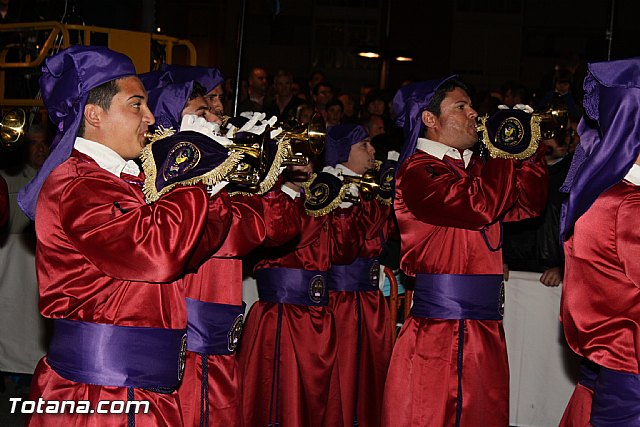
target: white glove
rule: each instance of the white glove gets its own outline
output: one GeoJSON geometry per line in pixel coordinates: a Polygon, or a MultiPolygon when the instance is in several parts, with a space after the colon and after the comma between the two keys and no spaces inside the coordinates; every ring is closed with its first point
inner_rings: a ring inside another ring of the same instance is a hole
{"type": "Polygon", "coordinates": [[[210,138],[215,139],[214,137],[219,133],[220,128],[218,124],[212,122],[208,122],[202,117],[190,114],[183,116],[180,126],[180,131],[194,131],[202,134],[210,138]]]}
{"type": "Polygon", "coordinates": [[[400,153],[397,151],[392,151],[389,151],[387,156],[387,160],[396,161],[396,163],[399,159],[400,153]]]}
{"type": "MultiPolygon", "coordinates": [[[[329,166],[325,166],[321,172],[326,172],[331,174],[337,177],[342,181],[344,181],[342,171],[336,168],[329,166]]],[[[348,193],[355,198],[359,198],[359,194],[358,187],[354,183],[350,183],[347,192],[348,193]]],[[[342,201],[339,206],[341,208],[348,208],[354,205],[350,202],[342,201]]]]}
{"type": "Polygon", "coordinates": [[[209,198],[216,194],[220,191],[227,185],[228,185],[228,181],[221,181],[216,184],[211,186],[206,187],[209,194],[209,198]]]}
{"type": "MultiPolygon", "coordinates": [[[[524,111],[530,114],[534,112],[533,108],[528,105],[522,104],[518,104],[514,105],[513,109],[516,109],[524,111]]],[[[510,109],[509,107],[503,104],[502,104],[498,106],[499,111],[500,110],[505,110],[510,109]]]]}

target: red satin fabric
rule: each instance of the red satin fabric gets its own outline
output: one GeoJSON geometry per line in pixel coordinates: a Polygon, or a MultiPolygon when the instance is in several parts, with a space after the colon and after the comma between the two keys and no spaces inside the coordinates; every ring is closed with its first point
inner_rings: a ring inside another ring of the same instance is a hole
{"type": "MultiPolygon", "coordinates": [[[[334,368],[336,353],[336,334],[333,316],[328,307],[312,307],[287,304],[280,304],[282,311],[279,366],[280,370],[279,387],[275,387],[278,398],[279,426],[342,426],[342,416],[338,372],[334,368]]],[[[360,207],[356,206],[348,209],[339,209],[321,218],[313,218],[303,213],[302,199],[296,199],[295,206],[288,213],[290,217],[296,216],[301,219],[300,236],[283,246],[262,251],[255,269],[280,267],[327,271],[332,262],[349,263],[354,261],[363,242],[359,240],[352,246],[353,239],[363,239],[352,232],[358,227],[360,207]]],[[[274,377],[274,356],[279,305],[259,301],[252,307],[245,324],[241,347],[238,354],[243,385],[243,418],[245,426],[263,426],[268,424],[274,377]]]]}
{"type": "Polygon", "coordinates": [[[356,403],[356,375],[358,375],[358,396],[357,405],[359,426],[380,426],[383,391],[393,345],[390,326],[389,313],[383,294],[379,291],[368,292],[330,292],[329,306],[332,308],[338,332],[337,349],[337,363],[339,374],[344,426],[352,425],[354,418],[354,411],[356,403]],[[361,350],[359,358],[357,352],[358,326],[356,296],[360,295],[361,325],[360,331],[361,341],[361,350]]]}
{"type": "MultiPolygon", "coordinates": [[[[125,326],[186,329],[186,312],[183,283],[173,280],[182,273],[189,262],[200,262],[197,256],[209,254],[222,242],[231,219],[228,197],[219,197],[209,200],[203,189],[194,187],[177,188],[150,206],[146,204],[140,187],[125,181],[102,169],[89,157],[76,152],[72,157],[53,171],[43,186],[38,202],[36,228],[38,242],[36,257],[40,294],[40,309],[43,316],[125,326]]],[[[33,398],[74,400],[86,396],[92,400],[113,398],[126,401],[126,389],[89,385],[71,382],[61,378],[47,366],[43,358],[33,379],[32,394],[33,398]]],[[[150,397],[152,413],[139,425],[182,425],[177,393],[162,395],[135,389],[136,396],[150,397]]],[[[31,425],[87,425],[87,419],[70,417],[58,424],[58,415],[38,414],[31,418],[31,425]]],[[[114,418],[114,425],[126,425],[126,415],[114,418]]],[[[108,420],[96,415],[95,425],[110,425],[108,420]]]]}
{"type": "MultiPolygon", "coordinates": [[[[209,413],[208,426],[232,427],[241,425],[241,405],[240,382],[236,356],[237,355],[211,355],[207,356],[209,413]]],[[[187,352],[185,372],[181,385],[178,390],[183,418],[184,426],[199,426],[201,413],[201,395],[202,359],[200,355],[192,352],[187,352]]]]}
{"type": "MultiPolygon", "coordinates": [[[[397,179],[395,209],[402,240],[401,268],[409,275],[420,273],[449,274],[502,274],[502,255],[500,250],[490,251],[489,246],[497,248],[500,242],[500,220],[516,220],[539,215],[546,202],[548,173],[541,155],[524,162],[504,159],[490,159],[485,163],[475,156],[466,169],[447,157],[442,160],[418,150],[400,169],[397,179]]],[[[383,425],[392,426],[454,425],[456,416],[458,372],[457,364],[458,320],[421,319],[409,318],[402,330],[394,349],[385,388],[383,408],[383,425]]],[[[508,364],[501,321],[481,321],[465,320],[462,383],[461,426],[508,426],[508,364]]]]}
{"type": "MultiPolygon", "coordinates": [[[[47,401],[56,400],[72,400],[77,402],[81,400],[90,401],[91,409],[97,409],[98,401],[127,401],[127,388],[98,386],[78,383],[66,380],[55,373],[43,357],[36,368],[30,390],[29,399],[37,401],[40,396],[47,401]]],[[[165,394],[156,393],[141,389],[134,389],[134,400],[143,400],[149,402],[149,412],[145,414],[140,413],[135,416],[136,426],[146,426],[173,427],[182,426],[182,416],[177,393],[165,394]]],[[[67,409],[66,414],[34,414],[26,418],[26,426],[33,427],[70,426],[95,427],[127,427],[127,413],[115,414],[69,414],[67,409]]]]}
{"type": "Polygon", "coordinates": [[[402,167],[398,175],[395,209],[402,240],[402,252],[401,267],[407,275],[419,273],[446,274],[502,274],[502,262],[501,251],[489,251],[480,230],[484,228],[489,244],[496,248],[500,241],[500,226],[497,220],[514,221],[540,215],[546,202],[548,183],[547,168],[543,161],[521,163],[506,159],[491,159],[485,164],[474,156],[466,170],[454,164],[453,160],[443,161],[418,150],[402,167]]]}
{"type": "Polygon", "coordinates": [[[591,427],[590,418],[592,406],[593,394],[592,390],[578,383],[569,401],[558,427],[591,427]]]}
{"type": "MultiPolygon", "coordinates": [[[[385,386],[382,425],[395,427],[444,426],[455,426],[458,389],[458,320],[420,319],[410,317],[405,323],[395,345],[385,386]]],[[[500,321],[465,321],[462,379],[462,402],[461,427],[504,427],[508,425],[509,380],[507,356],[502,325],[500,321]]]]}
{"type": "Polygon", "coordinates": [[[245,327],[239,357],[241,371],[243,399],[243,420],[245,426],[265,426],[269,425],[270,404],[273,400],[273,420],[275,416],[276,397],[272,393],[272,386],[277,394],[278,419],[280,427],[338,427],[343,425],[337,369],[334,369],[336,354],[336,334],[333,316],[328,308],[280,304],[282,311],[279,363],[279,387],[274,386],[274,361],[279,304],[259,302],[252,305],[245,327]]]}
{"type": "Polygon", "coordinates": [[[561,319],[564,326],[565,336],[572,350],[599,365],[615,370],[638,374],[640,363],[640,264],[637,259],[640,252],[640,218],[638,214],[640,207],[640,188],[623,180],[603,193],[576,223],[573,235],[565,242],[565,273],[561,305],[561,319]]]}
{"type": "MultiPolygon", "coordinates": [[[[329,306],[333,310],[336,326],[339,332],[337,360],[339,374],[344,424],[353,425],[355,409],[357,405],[357,418],[360,425],[371,427],[378,426],[380,422],[383,390],[393,346],[388,307],[381,291],[353,292],[343,292],[329,291],[329,306]],[[360,300],[360,330],[358,326],[358,296],[360,300]],[[361,339],[361,352],[357,352],[358,334],[361,339]]],[[[387,226],[390,222],[390,206],[386,206],[374,200],[370,202],[362,202],[362,213],[360,217],[360,228],[352,230],[352,235],[359,234],[365,237],[358,256],[362,258],[372,258],[380,255],[382,248],[382,240],[387,231],[387,226]]],[[[353,241],[349,245],[355,245],[358,241],[353,241]]]]}
{"type": "MultiPolygon", "coordinates": [[[[186,275],[183,280],[185,284],[186,296],[200,301],[234,305],[242,305],[242,284],[243,274],[241,257],[266,241],[270,244],[282,244],[299,232],[299,221],[291,221],[287,214],[293,204],[292,200],[280,191],[272,191],[269,196],[262,197],[241,195],[231,197],[232,222],[225,241],[212,258],[206,260],[196,273],[186,275]]],[[[241,425],[241,407],[240,384],[236,356],[237,355],[211,355],[207,356],[209,399],[209,426],[233,427],[241,425]]],[[[200,426],[201,403],[202,361],[200,355],[188,351],[185,375],[178,390],[184,415],[185,426],[200,426]]]]}

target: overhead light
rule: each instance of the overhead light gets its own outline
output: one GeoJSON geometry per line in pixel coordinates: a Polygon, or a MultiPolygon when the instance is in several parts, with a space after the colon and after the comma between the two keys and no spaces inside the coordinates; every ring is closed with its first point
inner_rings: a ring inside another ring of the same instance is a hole
{"type": "Polygon", "coordinates": [[[414,59],[412,57],[404,56],[396,56],[395,59],[396,61],[403,62],[412,62],[414,59]]]}
{"type": "Polygon", "coordinates": [[[380,54],[376,52],[367,51],[365,52],[359,52],[357,53],[358,55],[359,56],[367,58],[380,58],[381,56],[380,54]]]}

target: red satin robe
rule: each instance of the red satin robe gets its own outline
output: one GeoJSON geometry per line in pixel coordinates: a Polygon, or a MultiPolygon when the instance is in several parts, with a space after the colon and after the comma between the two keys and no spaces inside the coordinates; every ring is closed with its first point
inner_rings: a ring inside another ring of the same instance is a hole
{"type": "MultiPolygon", "coordinates": [[[[339,333],[337,360],[339,374],[344,426],[352,425],[354,421],[354,412],[357,404],[357,417],[359,425],[371,427],[380,425],[383,391],[393,345],[390,323],[389,310],[382,292],[378,289],[374,291],[349,292],[345,291],[329,291],[329,305],[333,311],[337,328],[339,333]],[[357,347],[359,334],[361,342],[359,355],[357,347]],[[358,328],[358,306],[360,311],[360,328],[358,328]]],[[[362,227],[351,234],[365,233],[363,244],[358,254],[358,258],[371,258],[379,256],[382,250],[383,239],[386,234],[390,218],[391,207],[374,200],[370,202],[362,202],[363,210],[361,217],[362,227]]],[[[355,245],[359,244],[355,239],[348,244],[355,245]]]]}
{"type": "MultiPolygon", "coordinates": [[[[242,306],[242,285],[243,275],[241,258],[263,243],[268,245],[283,244],[299,232],[299,223],[286,220],[293,203],[289,197],[278,191],[272,191],[261,197],[255,196],[232,196],[232,223],[224,243],[210,259],[206,260],[196,273],[185,275],[186,297],[206,302],[242,306]]],[[[228,355],[207,355],[209,417],[207,426],[239,427],[242,421],[240,383],[236,353],[228,355]]],[[[202,355],[187,350],[187,357],[184,377],[178,390],[185,426],[199,426],[201,413],[202,355]]]]}
{"type": "MultiPolygon", "coordinates": [[[[337,372],[334,368],[336,355],[337,336],[333,316],[329,307],[318,307],[257,301],[250,311],[245,325],[239,356],[239,361],[243,387],[243,420],[245,426],[265,426],[269,423],[270,409],[274,418],[277,409],[279,426],[332,427],[342,426],[341,405],[337,372]],[[279,374],[278,387],[274,383],[274,358],[279,309],[282,317],[280,336],[279,374]]],[[[329,269],[331,262],[342,261],[349,264],[357,257],[357,248],[348,244],[352,238],[350,232],[356,225],[359,207],[335,211],[323,217],[315,218],[305,215],[301,201],[298,197],[295,210],[291,210],[290,217],[301,219],[301,233],[298,239],[282,247],[263,252],[264,258],[258,262],[256,269],[281,267],[325,271],[329,269]]]]}
{"type": "MultiPolygon", "coordinates": [[[[395,208],[402,240],[401,267],[406,274],[426,273],[439,274],[503,274],[501,250],[491,251],[489,247],[497,248],[500,242],[500,220],[517,220],[538,215],[543,210],[547,194],[547,169],[540,152],[535,158],[524,162],[502,159],[491,159],[486,164],[476,157],[472,158],[468,167],[447,157],[442,160],[418,150],[400,168],[397,178],[395,208]],[[482,237],[481,229],[485,229],[487,241],[482,237]]],[[[458,327],[464,325],[464,343],[462,358],[462,404],[460,426],[508,426],[508,364],[502,322],[494,320],[446,320],[409,317],[402,328],[394,349],[385,387],[383,407],[383,426],[455,426],[458,392],[458,327]]]]}
{"type": "MultiPolygon", "coordinates": [[[[576,222],[573,235],[565,242],[565,272],[561,304],[561,317],[567,342],[573,351],[595,363],[608,369],[636,374],[640,373],[640,275],[638,257],[640,250],[639,218],[640,200],[640,188],[627,181],[622,181],[603,193],[576,222]]],[[[589,425],[592,392],[578,383],[560,425],[573,426],[589,425]]]]}
{"type": "MultiPolygon", "coordinates": [[[[199,262],[221,244],[231,221],[228,196],[222,195],[209,201],[205,191],[197,187],[179,187],[150,206],[146,204],[140,186],[125,180],[140,182],[140,178],[127,176],[122,179],[99,167],[90,157],[74,151],[71,157],[51,173],[42,188],[37,205],[36,231],[38,240],[36,258],[40,295],[40,309],[43,316],[113,325],[181,329],[186,328],[186,310],[183,287],[176,279],[184,273],[185,267],[199,262]]],[[[127,400],[127,388],[76,383],[63,378],[51,369],[45,356],[38,364],[31,386],[30,400],[89,400],[94,409],[99,400],[127,400]]],[[[149,413],[136,415],[136,425],[182,426],[182,417],[177,392],[162,394],[136,388],[133,399],[149,401],[149,413]]],[[[68,414],[33,414],[27,422],[28,426],[127,426],[127,414],[68,414]]]]}

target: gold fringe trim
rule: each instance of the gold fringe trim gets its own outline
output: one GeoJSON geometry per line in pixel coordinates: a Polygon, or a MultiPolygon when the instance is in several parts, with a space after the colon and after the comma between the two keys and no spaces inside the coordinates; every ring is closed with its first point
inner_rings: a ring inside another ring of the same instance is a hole
{"type": "Polygon", "coordinates": [[[201,175],[186,180],[173,183],[166,186],[161,190],[157,191],[155,185],[157,174],[157,166],[154,160],[151,149],[152,143],[144,147],[141,157],[145,180],[143,187],[143,192],[148,205],[156,201],[163,195],[167,193],[177,186],[188,186],[200,183],[207,185],[214,185],[224,180],[237,166],[244,156],[244,153],[233,152],[229,152],[229,156],[219,165],[213,169],[201,175]]]}
{"type": "MultiPolygon", "coordinates": [[[[307,214],[312,217],[320,217],[328,214],[337,208],[342,203],[345,196],[349,188],[349,183],[345,183],[341,188],[338,194],[326,207],[316,210],[312,210],[308,209],[305,204],[305,210],[307,214]]],[[[305,198],[309,192],[305,190],[305,198]]]]}
{"type": "Polygon", "coordinates": [[[504,151],[494,146],[489,137],[489,133],[486,127],[487,116],[480,118],[481,123],[479,129],[483,134],[481,141],[487,149],[491,157],[495,158],[518,159],[526,159],[532,156],[537,151],[541,138],[541,134],[540,123],[542,119],[539,115],[533,114],[530,120],[531,139],[527,148],[522,152],[514,154],[504,151]]]}
{"type": "Polygon", "coordinates": [[[282,141],[277,144],[277,150],[272,164],[269,171],[263,180],[260,182],[259,187],[257,194],[263,194],[267,192],[274,186],[278,179],[280,175],[280,169],[289,151],[290,144],[286,141],[282,141]]]}
{"type": "Polygon", "coordinates": [[[379,195],[377,195],[376,198],[379,202],[383,204],[383,205],[390,206],[393,204],[393,197],[388,198],[384,198],[379,195]]]}
{"type": "Polygon", "coordinates": [[[152,143],[156,141],[172,135],[176,133],[176,130],[173,129],[173,127],[165,128],[164,126],[160,125],[155,131],[149,142],[152,143]]]}

